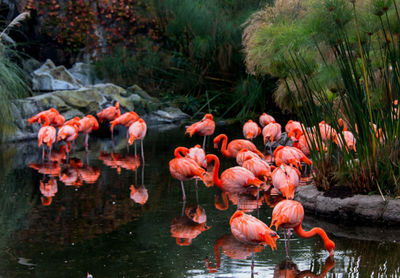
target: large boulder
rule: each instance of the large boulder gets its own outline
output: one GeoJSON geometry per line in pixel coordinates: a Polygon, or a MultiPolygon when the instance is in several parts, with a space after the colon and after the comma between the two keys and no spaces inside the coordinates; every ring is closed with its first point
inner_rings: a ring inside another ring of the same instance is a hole
{"type": "MultiPolygon", "coordinates": [[[[110,83],[108,84],[98,84],[93,86],[81,88],[77,90],[67,90],[50,92],[23,99],[13,100],[12,107],[14,119],[14,125],[16,129],[15,134],[7,139],[10,141],[22,140],[36,138],[39,127],[37,124],[31,126],[27,123],[27,119],[44,110],[55,108],[68,120],[75,116],[82,117],[88,114],[95,115],[103,109],[114,104],[118,101],[120,104],[121,113],[132,111],[136,111],[140,116],[144,118],[149,126],[163,124],[175,124],[189,117],[177,108],[167,107],[162,107],[161,103],[152,101],[152,98],[146,99],[132,92],[128,93],[125,89],[110,83]]],[[[138,90],[144,91],[140,87],[136,86],[138,90]]]]}
{"type": "Polygon", "coordinates": [[[41,67],[32,72],[32,87],[33,91],[44,91],[67,90],[75,90],[81,88],[82,84],[75,78],[71,74],[64,66],[56,66],[49,58],[41,67]]]}

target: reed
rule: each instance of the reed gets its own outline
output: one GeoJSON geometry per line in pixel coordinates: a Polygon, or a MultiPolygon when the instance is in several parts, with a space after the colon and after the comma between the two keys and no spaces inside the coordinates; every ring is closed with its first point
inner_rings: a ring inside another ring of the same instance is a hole
{"type": "MultiPolygon", "coordinates": [[[[279,105],[293,108],[307,127],[318,127],[319,122],[323,120],[328,123],[336,130],[339,140],[345,141],[342,128],[337,121],[342,118],[356,138],[356,152],[346,150],[347,145],[341,149],[331,140],[327,141],[327,154],[320,148],[313,148],[312,154],[315,170],[316,185],[326,190],[338,184],[348,186],[355,192],[362,193],[377,192],[381,194],[400,195],[399,183],[400,169],[399,165],[400,153],[398,134],[400,123],[397,108],[394,104],[400,88],[399,68],[400,40],[398,29],[399,17],[396,2],[378,0],[360,1],[328,0],[318,1],[303,1],[299,8],[298,16],[291,20],[280,20],[277,15],[267,18],[256,26],[247,27],[245,31],[247,38],[245,46],[247,67],[262,74],[271,73],[281,79],[276,98],[282,101],[279,105]],[[264,60],[256,60],[259,56],[264,56],[264,60]],[[262,37],[267,38],[262,46],[262,37]],[[281,30],[289,30],[284,35],[281,30]]],[[[317,141],[309,140],[310,145],[323,145],[319,128],[313,128],[317,141]]],[[[274,11],[274,7],[267,8],[274,11]]]]}

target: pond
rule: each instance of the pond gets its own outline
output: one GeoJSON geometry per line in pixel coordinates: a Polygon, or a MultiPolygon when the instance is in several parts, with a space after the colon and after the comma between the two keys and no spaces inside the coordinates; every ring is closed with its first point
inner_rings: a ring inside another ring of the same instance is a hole
{"type": "MultiPolygon", "coordinates": [[[[311,277],[357,277],[400,277],[400,257],[399,230],[385,227],[361,226],[343,223],[334,224],[306,215],[303,226],[307,229],[318,225],[325,229],[336,244],[334,261],[330,260],[320,238],[301,239],[294,235],[290,241],[292,261],[286,261],[283,234],[277,242],[277,250],[272,251],[270,247],[252,249],[236,241],[230,233],[229,220],[237,207],[230,203],[228,208],[216,209],[215,200],[221,200],[221,191],[215,187],[208,188],[199,184],[198,204],[193,181],[186,182],[187,203],[183,203],[180,183],[172,178],[167,167],[176,146],[191,146],[202,142],[202,138],[185,136],[183,127],[164,130],[160,128],[150,129],[144,143],[145,163],[139,159],[140,166],[136,168],[133,147],[127,150],[124,129],[115,137],[113,145],[109,138],[92,137],[89,142],[90,151],[86,158],[81,135],[67,161],[41,166],[41,153],[36,141],[4,145],[1,153],[0,194],[0,277],[85,277],[89,273],[96,277],[311,277]],[[178,238],[179,225],[189,225],[182,213],[185,208],[196,208],[197,204],[205,210],[208,223],[192,227],[192,239],[186,240],[172,237],[171,229],[178,238]],[[136,188],[138,195],[130,193],[131,184],[136,188]]],[[[272,208],[263,203],[259,211],[260,219],[270,225],[272,208]]],[[[217,126],[216,132],[227,132],[230,137],[237,128],[217,126]]],[[[222,168],[233,166],[235,161],[224,158],[222,162],[222,168]]],[[[211,151],[221,158],[220,151],[211,151]]],[[[54,151],[53,156],[61,161],[62,153],[57,158],[54,151]]],[[[242,135],[236,132],[236,139],[242,135]]],[[[251,214],[258,215],[255,209],[251,214]]]]}

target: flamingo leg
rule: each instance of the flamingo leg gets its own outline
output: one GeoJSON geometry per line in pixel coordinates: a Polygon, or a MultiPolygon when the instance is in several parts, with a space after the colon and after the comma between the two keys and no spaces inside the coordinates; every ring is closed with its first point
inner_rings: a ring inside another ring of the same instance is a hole
{"type": "Polygon", "coordinates": [[[290,251],[289,247],[290,249],[289,242],[290,234],[289,234],[287,229],[285,229],[283,230],[285,243],[286,258],[289,259],[290,259],[290,251]]]}
{"type": "Polygon", "coordinates": [[[183,216],[185,211],[185,208],[186,202],[184,199],[181,212],[181,216],[183,216]]]}
{"type": "Polygon", "coordinates": [[[240,210],[240,195],[238,195],[237,206],[237,210],[240,210]]]}
{"type": "Polygon", "coordinates": [[[195,182],[196,196],[197,205],[199,203],[198,190],[198,180],[196,177],[195,182]]]}
{"type": "Polygon", "coordinates": [[[181,181],[181,185],[183,197],[183,201],[186,202],[186,196],[184,186],[183,181],[181,181]]]}
{"type": "Polygon", "coordinates": [[[206,140],[206,136],[204,136],[203,143],[203,145],[202,145],[204,152],[205,150],[206,140]]]}
{"type": "Polygon", "coordinates": [[[134,152],[135,162],[136,160],[137,152],[136,145],[136,141],[134,141],[134,152]]]}
{"type": "Polygon", "coordinates": [[[142,169],[142,174],[141,172],[142,176],[142,186],[144,186],[144,164],[143,162],[142,169]]]}
{"type": "Polygon", "coordinates": [[[42,161],[44,161],[45,157],[45,155],[44,144],[42,147],[42,161]]]}
{"type": "Polygon", "coordinates": [[[252,252],[251,267],[251,277],[253,278],[254,276],[254,249],[252,252]]]}
{"type": "Polygon", "coordinates": [[[143,140],[142,138],[141,143],[141,150],[142,162],[143,166],[145,162],[144,155],[143,140]]]}
{"type": "Polygon", "coordinates": [[[49,150],[48,160],[51,161],[51,157],[52,145],[51,147],[50,145],[49,150]]]}
{"type": "Polygon", "coordinates": [[[88,146],[89,134],[88,132],[85,136],[85,151],[88,152],[88,146]]]}
{"type": "Polygon", "coordinates": [[[87,151],[85,155],[86,159],[86,164],[89,165],[88,153],[87,151]]]}
{"type": "Polygon", "coordinates": [[[259,215],[259,188],[257,188],[257,194],[256,198],[257,206],[257,218],[261,217],[259,215]]]}

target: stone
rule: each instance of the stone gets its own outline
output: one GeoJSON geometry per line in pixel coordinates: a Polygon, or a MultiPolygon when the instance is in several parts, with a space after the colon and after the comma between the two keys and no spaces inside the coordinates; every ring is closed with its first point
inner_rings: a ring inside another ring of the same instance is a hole
{"type": "Polygon", "coordinates": [[[84,86],[89,86],[91,85],[100,83],[100,81],[93,74],[90,65],[85,63],[79,62],[73,65],[71,69],[69,69],[70,74],[84,86]]]}
{"type": "Polygon", "coordinates": [[[382,218],[384,222],[393,223],[400,223],[400,200],[398,199],[392,199],[391,201],[390,199],[382,216],[382,218]]]}
{"type": "MultiPolygon", "coordinates": [[[[126,94],[126,91],[122,88],[113,84],[110,83],[106,84],[97,84],[93,86],[85,87],[75,90],[65,90],[46,93],[27,98],[12,101],[12,107],[14,119],[13,125],[16,127],[15,134],[7,139],[9,141],[17,141],[35,138],[40,127],[38,124],[29,125],[26,120],[45,109],[56,108],[67,120],[76,116],[81,117],[88,114],[95,115],[104,108],[114,105],[116,101],[120,102],[120,108],[122,113],[130,111],[135,111],[146,120],[148,126],[163,124],[176,124],[189,116],[177,108],[162,107],[161,103],[155,103],[149,100],[144,99],[136,94],[126,94]]],[[[44,70],[52,66],[51,60],[47,65],[43,65],[44,70]]]]}
{"type": "Polygon", "coordinates": [[[35,91],[43,91],[66,90],[73,90],[81,88],[82,86],[79,81],[74,78],[68,71],[64,66],[60,66],[56,67],[54,63],[49,59],[41,66],[41,67],[32,72],[32,89],[35,91]]]}
{"type": "Polygon", "coordinates": [[[145,91],[140,87],[138,85],[134,85],[132,86],[127,88],[126,93],[129,94],[135,94],[146,100],[152,101],[154,102],[158,102],[160,101],[156,98],[152,97],[145,91]]]}

